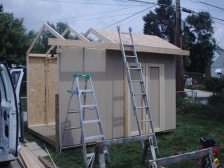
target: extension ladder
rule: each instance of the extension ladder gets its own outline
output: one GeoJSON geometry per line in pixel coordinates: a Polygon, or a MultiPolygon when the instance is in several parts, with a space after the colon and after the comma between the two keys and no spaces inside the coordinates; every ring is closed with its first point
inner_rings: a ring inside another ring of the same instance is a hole
{"type": "MultiPolygon", "coordinates": [[[[81,131],[81,144],[83,148],[83,155],[85,164],[85,168],[92,167],[94,160],[95,156],[95,152],[89,153],[87,153],[86,143],[91,142],[100,142],[105,141],[105,136],[104,136],[101,122],[98,108],[90,75],[88,74],[74,74],[73,76],[73,80],[71,90],[69,90],[70,94],[66,119],[64,126],[63,137],[62,135],[61,146],[62,146],[64,140],[65,132],[65,131],[75,129],[80,129],[81,131]],[[66,123],[68,122],[68,114],[79,113],[80,125],[79,127],[66,127],[66,123]],[[72,99],[74,95],[77,95],[78,105],[79,109],[77,110],[71,109],[71,104],[73,99],[72,99]],[[91,132],[98,130],[98,134],[96,135],[92,135],[89,130],[85,130],[87,127],[92,129],[91,132]],[[80,87],[80,82],[85,82],[84,87],[84,88],[80,87]],[[86,119],[85,121],[85,112],[87,117],[88,114],[88,119],[86,119]],[[89,103],[87,104],[86,105],[87,100],[87,98],[89,103]],[[94,110],[95,114],[92,114],[94,110]],[[90,118],[95,118],[93,119],[89,119],[90,118]],[[84,81],[81,80],[83,79],[84,81]],[[98,127],[97,129],[95,128],[98,127]]],[[[108,161],[110,161],[108,150],[106,145],[103,150],[103,151],[107,156],[108,161]]]]}
{"type": "MultiPolygon", "coordinates": [[[[152,136],[153,142],[154,150],[156,149],[157,153],[159,152],[158,149],[156,137],[154,129],[148,101],[147,95],[145,87],[143,75],[141,67],[141,64],[139,63],[136,50],[132,34],[132,30],[133,29],[129,28],[129,33],[121,33],[120,31],[120,27],[117,27],[120,41],[121,45],[122,52],[124,64],[126,71],[127,78],[131,97],[133,108],[134,114],[136,118],[138,130],[141,137],[142,133],[141,125],[143,125],[143,123],[147,123],[150,125],[151,129],[151,133],[147,134],[152,136]],[[132,44],[123,43],[122,38],[122,34],[127,34],[130,36],[132,44]],[[148,117],[144,120],[140,120],[139,117],[139,113],[144,109],[148,117]],[[126,55],[124,47],[131,47],[133,52],[132,51],[133,55],[126,55]]],[[[142,140],[142,149],[144,149],[144,143],[142,140]]]]}

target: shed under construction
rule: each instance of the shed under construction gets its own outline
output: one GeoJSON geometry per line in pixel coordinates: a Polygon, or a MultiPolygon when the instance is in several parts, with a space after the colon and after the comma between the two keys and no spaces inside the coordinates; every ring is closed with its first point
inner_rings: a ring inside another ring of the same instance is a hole
{"type": "MultiPolygon", "coordinates": [[[[27,81],[28,127],[29,131],[59,149],[62,134],[66,116],[69,98],[69,93],[67,92],[71,87],[73,78],[73,74],[90,74],[92,78],[94,88],[97,102],[106,139],[110,139],[126,137],[138,135],[138,131],[135,118],[133,112],[129,90],[124,67],[119,38],[117,31],[89,29],[83,36],[69,26],[61,36],[45,23],[27,52],[27,81]],[[57,46],[57,53],[53,58],[49,53],[44,54],[30,53],[41,34],[45,29],[49,31],[58,38],[48,39],[48,45],[57,46]],[[69,31],[73,33],[81,40],[69,40],[62,37],[69,31]],[[90,42],[87,37],[91,34],[98,38],[98,42],[90,42]]],[[[156,36],[147,35],[133,34],[133,36],[138,54],[139,62],[141,62],[145,83],[146,89],[149,99],[150,108],[156,132],[166,132],[176,129],[176,103],[175,78],[176,64],[175,59],[176,55],[189,55],[189,52],[181,49],[156,36]]],[[[80,130],[70,132],[66,132],[65,139],[62,146],[80,145],[80,130]]],[[[69,118],[69,124],[72,126],[79,124],[79,118],[74,116],[69,118]]],[[[143,128],[142,132],[147,133],[150,131],[147,123],[143,128]]],[[[130,43],[130,37],[123,36],[124,43],[130,43]]],[[[143,112],[140,118],[144,119],[145,116],[143,112]]],[[[126,47],[125,50],[128,51],[132,48],[126,47]]]]}

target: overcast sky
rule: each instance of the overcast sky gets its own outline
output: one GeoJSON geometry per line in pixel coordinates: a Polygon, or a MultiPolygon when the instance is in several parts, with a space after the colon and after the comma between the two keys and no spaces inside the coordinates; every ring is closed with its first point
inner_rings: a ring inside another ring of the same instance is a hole
{"type": "MultiPolygon", "coordinates": [[[[57,23],[55,22],[61,21],[66,22],[72,27],[76,30],[81,33],[85,33],[89,28],[97,28],[104,29],[117,30],[117,26],[119,25],[123,31],[128,31],[128,27],[132,27],[134,33],[138,33],[142,34],[142,31],[144,23],[142,20],[142,16],[146,15],[150,10],[154,10],[155,6],[154,4],[148,4],[139,2],[135,2],[126,0],[82,0],[0,0],[0,4],[3,4],[4,12],[8,12],[13,13],[16,18],[24,18],[24,23],[25,27],[29,30],[33,29],[38,32],[46,21],[57,23]]],[[[224,0],[181,0],[181,7],[187,8],[192,10],[196,12],[204,11],[208,11],[214,17],[224,20],[224,0]],[[211,6],[203,4],[204,3],[210,4],[211,6]],[[219,8],[212,7],[211,5],[219,7],[219,8]]],[[[213,24],[215,33],[214,37],[215,37],[219,45],[224,48],[224,21],[214,20],[216,24],[213,24]]],[[[141,0],[143,1],[153,3],[157,3],[157,0],[141,0]]],[[[189,14],[182,12],[182,20],[189,14]]]]}

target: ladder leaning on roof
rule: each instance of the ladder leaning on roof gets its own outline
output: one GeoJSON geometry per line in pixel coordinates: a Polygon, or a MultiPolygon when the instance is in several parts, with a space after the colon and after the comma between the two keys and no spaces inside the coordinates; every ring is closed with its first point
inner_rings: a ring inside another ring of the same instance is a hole
{"type": "MultiPolygon", "coordinates": [[[[85,164],[85,168],[91,167],[94,163],[95,157],[97,157],[94,152],[90,153],[87,153],[86,143],[91,142],[102,142],[106,140],[103,131],[102,124],[100,118],[99,112],[95,96],[93,86],[91,79],[91,76],[88,74],[74,74],[73,76],[73,80],[71,90],[69,90],[70,94],[66,118],[61,142],[61,149],[65,148],[67,148],[62,146],[64,139],[65,135],[65,131],[77,129],[81,129],[81,144],[83,148],[83,155],[85,164]],[[73,114],[78,112],[79,116],[80,126],[78,127],[67,127],[68,117],[69,114],[73,114]],[[74,95],[77,95],[79,109],[75,110],[71,108],[72,99],[74,95]],[[90,127],[95,129],[93,130],[98,132],[98,135],[88,134],[86,128],[86,127],[90,128],[90,127]],[[91,119],[88,116],[88,119],[85,119],[85,112],[92,113],[95,117],[91,119]],[[84,88],[80,87],[80,78],[84,79],[85,85],[84,83],[84,88]],[[88,104],[86,104],[87,100],[88,98],[88,104]],[[94,110],[96,112],[93,114],[94,110]],[[84,111],[87,110],[89,111],[84,111]]],[[[103,146],[102,152],[107,155],[107,160],[110,161],[109,155],[108,151],[107,146],[103,146]]]]}
{"type": "MultiPolygon", "coordinates": [[[[151,128],[151,133],[147,134],[152,136],[154,148],[158,153],[158,149],[157,142],[152,119],[149,106],[148,99],[146,92],[145,86],[141,65],[138,60],[137,54],[132,34],[132,30],[133,29],[129,28],[129,33],[121,33],[120,31],[120,27],[116,27],[118,28],[118,32],[121,45],[122,52],[124,64],[126,71],[127,78],[131,97],[133,108],[134,114],[136,118],[139,134],[141,137],[142,133],[141,124],[145,123],[149,123],[149,124],[151,128]],[[131,40],[131,44],[123,43],[122,38],[122,34],[127,34],[129,35],[131,40]],[[143,110],[145,110],[146,113],[148,117],[146,120],[140,120],[139,117],[139,112],[143,110]],[[133,52],[132,51],[133,55],[126,55],[124,47],[131,47],[133,52]],[[137,102],[142,101],[143,99],[143,104],[139,105],[137,102]],[[137,71],[138,77],[136,80],[136,75],[134,79],[134,73],[135,75],[137,71]],[[131,62],[132,63],[134,62],[135,66],[131,66],[131,62]],[[136,93],[138,92],[135,90],[140,90],[140,93],[136,93]],[[140,86],[140,89],[136,89],[139,88],[140,86]],[[135,87],[132,86],[135,85],[135,87]]],[[[144,144],[142,140],[142,149],[144,149],[144,144]]]]}

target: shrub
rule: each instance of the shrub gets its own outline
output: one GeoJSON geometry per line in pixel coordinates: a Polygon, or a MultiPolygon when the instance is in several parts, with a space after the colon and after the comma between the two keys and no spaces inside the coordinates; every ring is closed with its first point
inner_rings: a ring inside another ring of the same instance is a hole
{"type": "Polygon", "coordinates": [[[221,79],[214,77],[210,77],[212,78],[208,78],[204,80],[204,84],[206,88],[206,90],[213,91],[215,91],[220,92],[224,87],[224,80],[222,79],[221,79]]]}
{"type": "Polygon", "coordinates": [[[202,104],[199,102],[192,102],[190,98],[187,97],[183,98],[177,99],[177,101],[179,104],[177,111],[180,113],[188,115],[200,117],[201,118],[214,119],[223,121],[224,119],[224,94],[213,94],[208,100],[208,104],[206,105],[202,104]]]}
{"type": "Polygon", "coordinates": [[[187,89],[196,90],[196,89],[199,90],[206,90],[205,86],[200,84],[195,84],[197,85],[185,85],[186,90],[187,89]]]}
{"type": "Polygon", "coordinates": [[[208,99],[208,104],[213,105],[215,105],[224,104],[224,93],[215,93],[217,94],[212,94],[208,99]]]}

